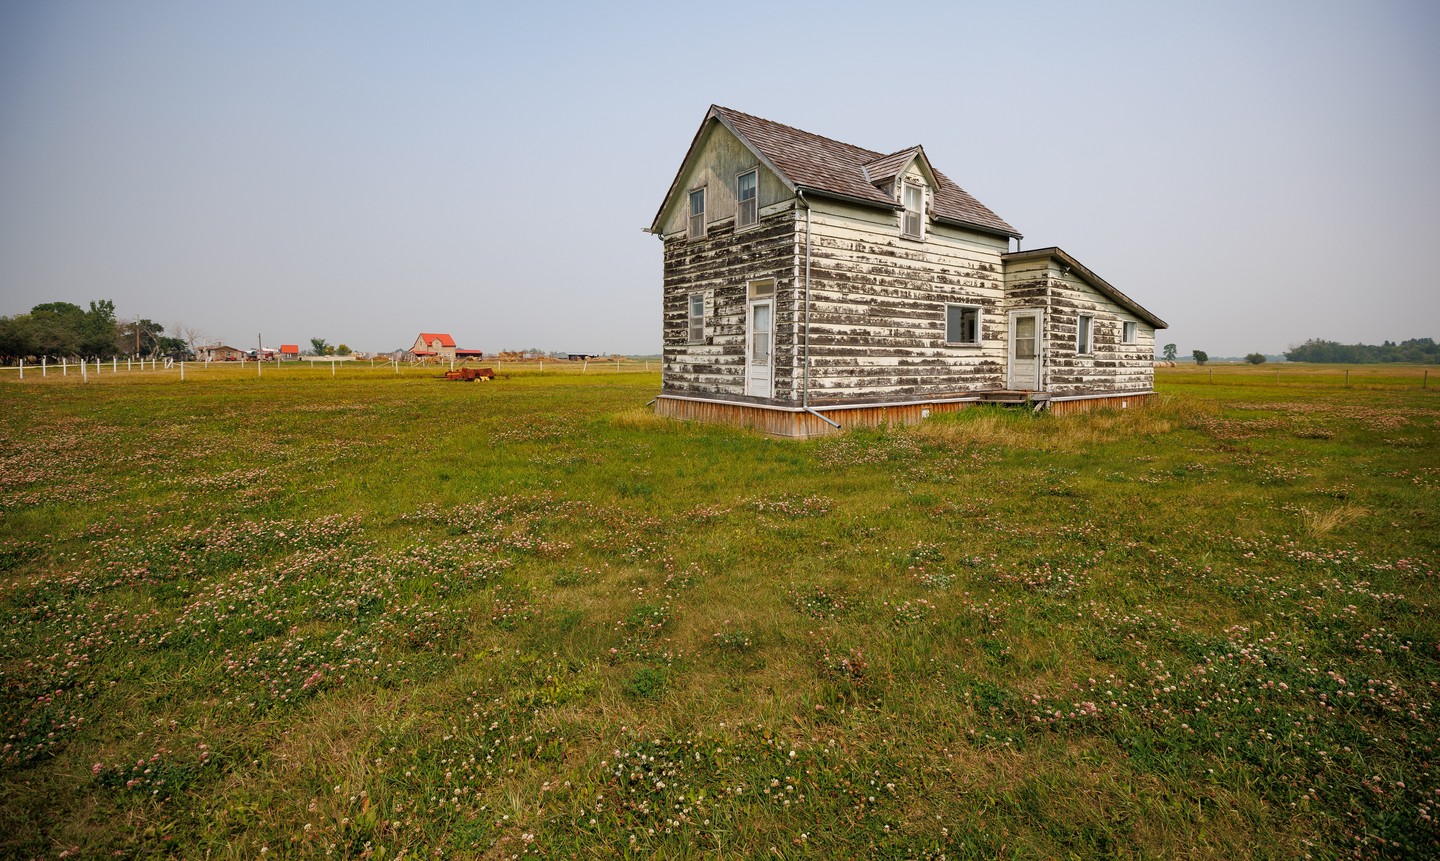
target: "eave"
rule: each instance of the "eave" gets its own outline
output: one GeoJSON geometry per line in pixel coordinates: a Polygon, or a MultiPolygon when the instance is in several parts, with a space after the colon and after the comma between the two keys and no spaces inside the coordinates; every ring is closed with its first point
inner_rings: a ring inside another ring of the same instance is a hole
{"type": "Polygon", "coordinates": [[[1096,289],[1156,329],[1167,329],[1169,324],[1145,308],[1096,274],[1062,249],[1052,246],[1037,249],[1005,253],[1001,255],[1002,262],[1006,263],[1043,260],[1058,260],[1096,289]]]}

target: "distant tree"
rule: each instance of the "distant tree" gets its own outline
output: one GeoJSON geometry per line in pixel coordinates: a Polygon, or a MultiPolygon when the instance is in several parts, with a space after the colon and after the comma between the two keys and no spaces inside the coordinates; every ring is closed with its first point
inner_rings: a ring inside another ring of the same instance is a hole
{"type": "Polygon", "coordinates": [[[1209,359],[1207,352],[1199,350],[1194,350],[1192,353],[1192,357],[1197,365],[1204,365],[1209,359]]]}
{"type": "Polygon", "coordinates": [[[148,319],[138,318],[118,327],[117,341],[116,346],[120,353],[139,356],[158,354],[161,350],[160,344],[163,337],[164,326],[148,319]]]}
{"type": "Polygon", "coordinates": [[[161,335],[157,338],[155,352],[159,355],[193,355],[184,341],[177,337],[161,335]]]}
{"type": "Polygon", "coordinates": [[[178,340],[182,341],[191,355],[196,355],[202,343],[209,340],[209,335],[199,328],[181,323],[174,323],[171,328],[178,340]]]}
{"type": "Polygon", "coordinates": [[[347,345],[343,343],[334,348],[334,354],[341,356],[347,356],[351,355],[352,351],[347,345]]]}
{"type": "Polygon", "coordinates": [[[1288,350],[1284,354],[1289,361],[1300,362],[1359,364],[1387,362],[1440,363],[1440,347],[1432,338],[1428,338],[1411,339],[1398,343],[1387,341],[1378,346],[1363,344],[1347,345],[1332,341],[1313,339],[1288,350]]]}
{"type": "Polygon", "coordinates": [[[36,338],[37,352],[43,355],[56,356],[78,356],[82,354],[85,343],[85,311],[78,306],[68,302],[52,302],[35,305],[30,314],[36,338]]]}
{"type": "Polygon", "coordinates": [[[1255,365],[1266,363],[1266,356],[1261,353],[1252,353],[1246,355],[1245,360],[1249,363],[1255,365]]]}
{"type": "Polygon", "coordinates": [[[1174,361],[1177,356],[1177,345],[1173,343],[1170,343],[1163,346],[1163,358],[1168,361],[1174,361]]]}
{"type": "Polygon", "coordinates": [[[0,318],[0,357],[7,362],[37,355],[39,351],[39,340],[31,314],[21,314],[10,317],[0,318]]]}
{"type": "Polygon", "coordinates": [[[92,300],[89,304],[89,310],[83,314],[82,333],[82,351],[85,355],[99,357],[109,357],[117,354],[117,344],[119,328],[115,312],[114,302],[110,300],[92,300]]]}
{"type": "Polygon", "coordinates": [[[310,338],[312,354],[319,356],[327,355],[329,351],[333,349],[327,342],[325,338],[310,338]]]}

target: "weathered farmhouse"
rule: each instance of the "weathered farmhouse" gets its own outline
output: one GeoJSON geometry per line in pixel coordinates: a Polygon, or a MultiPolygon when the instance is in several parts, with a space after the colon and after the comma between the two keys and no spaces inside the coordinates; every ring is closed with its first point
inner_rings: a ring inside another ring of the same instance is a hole
{"type": "Polygon", "coordinates": [[[1062,412],[1102,404],[1124,407],[1152,394],[1155,331],[1167,324],[1059,248],[1017,251],[1022,234],[932,166],[919,145],[885,155],[726,108],[711,106],[649,230],[664,241],[662,392],[655,405],[661,415],[738,423],[786,436],[810,436],[849,426],[913,420],[987,401],[1022,401],[1062,412]]]}
{"type": "Polygon", "coordinates": [[[409,352],[417,358],[428,359],[432,358],[444,361],[452,361],[456,359],[477,358],[483,356],[483,351],[458,348],[452,336],[446,333],[420,333],[409,352]]]}

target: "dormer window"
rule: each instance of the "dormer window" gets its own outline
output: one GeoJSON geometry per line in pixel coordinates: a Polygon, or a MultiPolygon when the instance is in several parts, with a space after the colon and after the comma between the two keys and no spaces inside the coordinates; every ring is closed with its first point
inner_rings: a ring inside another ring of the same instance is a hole
{"type": "Polygon", "coordinates": [[[737,180],[737,205],[736,228],[754,225],[758,219],[758,201],[757,197],[758,183],[758,169],[753,169],[745,173],[740,174],[737,180]]]}
{"type": "Polygon", "coordinates": [[[908,238],[917,239],[924,239],[923,203],[924,197],[923,188],[906,182],[903,187],[903,196],[902,235],[908,238]]]}
{"type": "Polygon", "coordinates": [[[705,187],[690,191],[689,198],[688,236],[692,239],[705,237],[706,220],[705,215],[705,187]]]}

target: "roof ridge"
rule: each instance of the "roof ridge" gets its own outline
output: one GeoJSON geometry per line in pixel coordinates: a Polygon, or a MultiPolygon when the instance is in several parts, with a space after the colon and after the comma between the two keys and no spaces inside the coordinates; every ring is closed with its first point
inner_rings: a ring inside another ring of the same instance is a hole
{"type": "Polygon", "coordinates": [[[882,153],[841,140],[805,130],[800,128],[745,112],[719,105],[712,105],[713,108],[735,115],[758,121],[809,137],[818,139],[847,148],[873,154],[879,157],[884,157],[882,153]]]}
{"type": "Polygon", "coordinates": [[[875,159],[871,160],[867,165],[914,151],[923,151],[923,145],[917,144],[912,146],[900,149],[890,153],[882,155],[875,159]]]}

